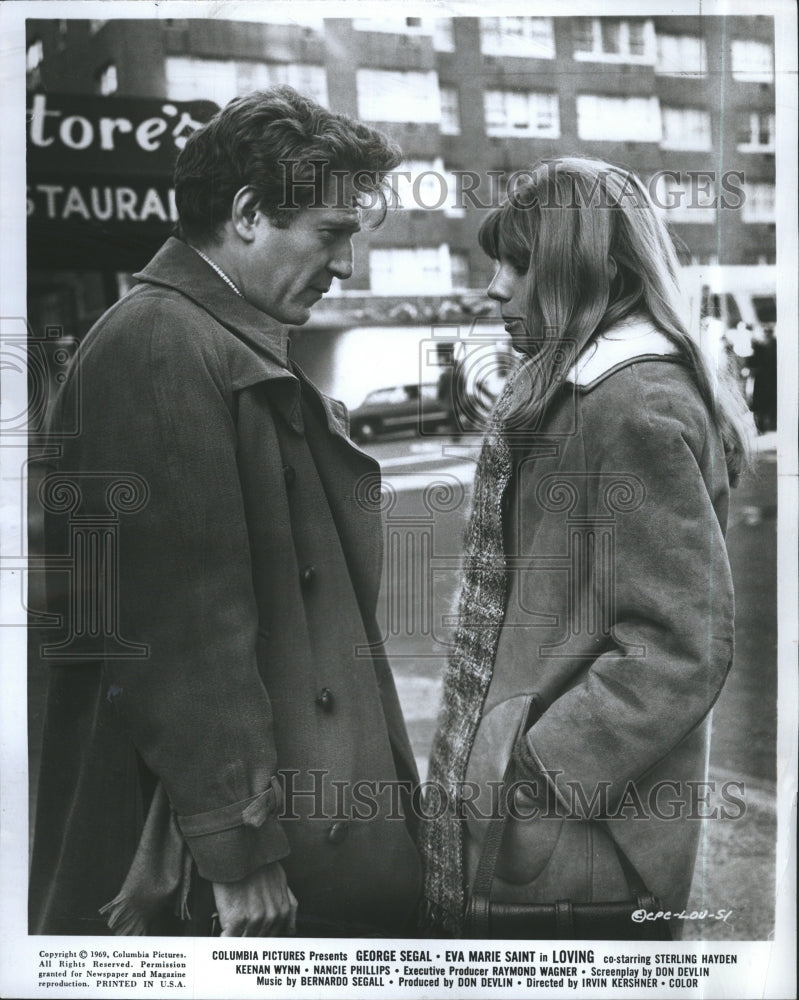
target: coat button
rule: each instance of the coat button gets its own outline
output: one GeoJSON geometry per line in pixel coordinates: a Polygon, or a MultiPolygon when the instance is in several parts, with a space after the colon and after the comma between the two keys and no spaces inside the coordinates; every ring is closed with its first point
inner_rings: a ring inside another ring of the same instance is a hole
{"type": "Polygon", "coordinates": [[[312,565],[307,565],[300,570],[300,579],[303,586],[307,586],[314,580],[316,573],[316,568],[312,565]]]}
{"type": "Polygon", "coordinates": [[[327,687],[323,687],[316,697],[316,704],[325,711],[328,712],[332,711],[334,698],[331,691],[327,687]]]}
{"type": "Polygon", "coordinates": [[[345,840],[348,834],[348,823],[345,821],[341,821],[333,824],[329,829],[327,833],[327,838],[330,843],[335,844],[340,844],[345,840]]]}
{"type": "Polygon", "coordinates": [[[294,484],[296,477],[295,469],[290,465],[285,465],[282,469],[286,486],[290,487],[294,484]]]}

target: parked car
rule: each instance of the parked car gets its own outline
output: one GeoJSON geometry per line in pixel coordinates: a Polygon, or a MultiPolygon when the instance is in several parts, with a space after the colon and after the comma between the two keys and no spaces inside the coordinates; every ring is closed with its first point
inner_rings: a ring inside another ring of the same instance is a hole
{"type": "Polygon", "coordinates": [[[423,435],[453,427],[453,417],[451,408],[446,401],[439,398],[439,390],[436,382],[385,387],[369,392],[362,404],[350,413],[350,434],[354,441],[367,442],[379,437],[412,433],[423,435]]]}

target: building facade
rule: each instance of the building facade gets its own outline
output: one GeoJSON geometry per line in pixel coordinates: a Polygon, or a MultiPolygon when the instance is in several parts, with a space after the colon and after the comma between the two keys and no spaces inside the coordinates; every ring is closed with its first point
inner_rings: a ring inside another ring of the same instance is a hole
{"type": "Polygon", "coordinates": [[[776,254],[774,24],[771,17],[484,17],[308,20],[294,23],[223,21],[214,18],[173,20],[40,20],[28,22],[28,84],[34,92],[224,103],[237,94],[285,82],[331,107],[374,123],[398,139],[407,159],[395,181],[403,206],[376,232],[366,234],[347,289],[324,305],[323,318],[358,305],[363,313],[372,297],[405,298],[393,307],[392,321],[418,318],[427,300],[449,299],[457,312],[490,280],[491,266],[477,246],[476,233],[488,205],[496,203],[509,176],[541,158],[571,153],[593,156],[628,166],[646,181],[666,215],[686,264],[774,264],[776,254]]]}

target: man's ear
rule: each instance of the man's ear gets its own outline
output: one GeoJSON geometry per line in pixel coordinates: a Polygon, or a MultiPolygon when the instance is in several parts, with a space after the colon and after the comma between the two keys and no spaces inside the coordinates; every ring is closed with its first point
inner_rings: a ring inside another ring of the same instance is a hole
{"type": "Polygon", "coordinates": [[[240,189],[233,198],[231,213],[231,222],[236,233],[246,242],[252,242],[255,237],[255,231],[259,218],[262,214],[259,207],[259,199],[257,193],[253,187],[247,186],[240,189]]]}

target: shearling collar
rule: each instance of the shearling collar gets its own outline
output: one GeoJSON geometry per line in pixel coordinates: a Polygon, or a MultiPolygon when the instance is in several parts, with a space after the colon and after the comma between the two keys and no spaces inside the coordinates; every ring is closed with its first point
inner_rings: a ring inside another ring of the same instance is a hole
{"type": "Polygon", "coordinates": [[[286,327],[236,294],[214,270],[188,244],[171,236],[144,269],[133,276],[140,281],[174,289],[189,298],[215,318],[222,325],[236,332],[263,359],[279,365],[281,371],[274,374],[285,375],[288,368],[288,336],[286,327]]]}
{"type": "Polygon", "coordinates": [[[567,374],[566,379],[583,389],[592,387],[613,371],[640,358],[664,358],[674,361],[679,354],[678,349],[646,316],[634,316],[599,335],[585,349],[567,374]]]}

